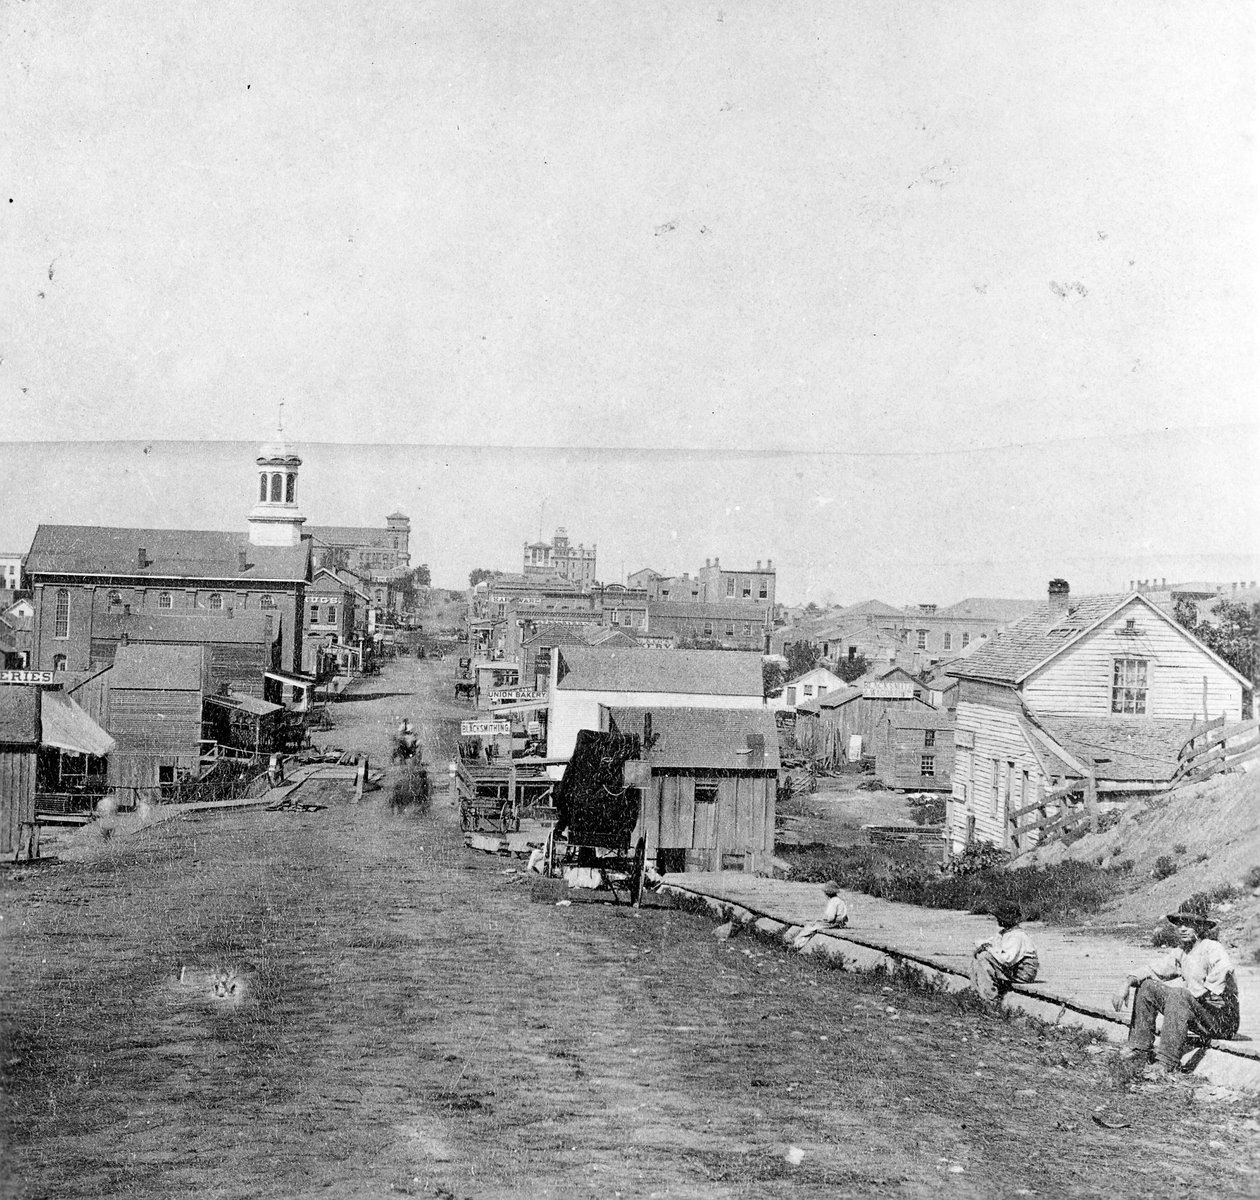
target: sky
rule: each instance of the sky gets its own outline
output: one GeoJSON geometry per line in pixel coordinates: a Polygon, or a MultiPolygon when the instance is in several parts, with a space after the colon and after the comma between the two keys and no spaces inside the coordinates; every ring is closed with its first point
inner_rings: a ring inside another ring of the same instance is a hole
{"type": "Polygon", "coordinates": [[[602,574],[774,557],[789,599],[1031,594],[1068,563],[1097,587],[1136,573],[1246,575],[1260,556],[1260,422],[1256,404],[1255,17],[1250,3],[634,3],[336,3],[188,6],[31,0],[1,8],[0,389],[9,472],[0,509],[0,547],[27,542],[37,522],[80,511],[105,524],[243,525],[231,462],[271,432],[283,399],[286,431],[305,449],[304,499],[312,521],[370,524],[403,503],[441,581],[458,582],[472,565],[512,566],[541,523],[600,546],[602,574]],[[146,494],[130,461],[153,446],[197,500],[146,494]]]}

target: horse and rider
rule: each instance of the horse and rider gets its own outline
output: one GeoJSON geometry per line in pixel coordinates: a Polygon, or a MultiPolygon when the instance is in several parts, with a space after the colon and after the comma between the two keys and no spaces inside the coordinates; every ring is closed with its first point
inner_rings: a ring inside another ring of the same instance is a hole
{"type": "Polygon", "coordinates": [[[408,718],[404,717],[400,723],[395,735],[393,749],[391,755],[391,762],[407,762],[418,754],[418,738],[408,718]]]}

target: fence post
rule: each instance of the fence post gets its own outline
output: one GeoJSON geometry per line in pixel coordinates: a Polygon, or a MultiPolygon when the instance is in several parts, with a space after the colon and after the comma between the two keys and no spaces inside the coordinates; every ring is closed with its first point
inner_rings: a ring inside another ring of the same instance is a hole
{"type": "Polygon", "coordinates": [[[1085,799],[1090,825],[1090,832],[1095,834],[1098,830],[1098,815],[1096,766],[1091,758],[1089,765],[1089,773],[1086,780],[1086,792],[1085,799]]]}

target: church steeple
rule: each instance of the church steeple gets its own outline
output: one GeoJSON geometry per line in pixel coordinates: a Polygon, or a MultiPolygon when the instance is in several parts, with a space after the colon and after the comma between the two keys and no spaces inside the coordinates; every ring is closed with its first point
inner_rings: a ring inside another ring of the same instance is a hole
{"type": "Polygon", "coordinates": [[[300,514],[296,499],[297,479],[302,460],[286,442],[283,430],[283,403],[281,403],[275,440],[261,446],[256,461],[258,472],[257,499],[248,517],[250,544],[260,546],[297,546],[301,539],[301,527],[307,519],[300,514]]]}

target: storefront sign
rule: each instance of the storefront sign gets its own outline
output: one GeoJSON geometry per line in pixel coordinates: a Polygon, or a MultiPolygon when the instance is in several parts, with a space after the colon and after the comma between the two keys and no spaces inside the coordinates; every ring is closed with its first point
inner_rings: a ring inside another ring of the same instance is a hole
{"type": "Polygon", "coordinates": [[[0,684],[48,685],[54,682],[55,674],[51,671],[14,670],[2,670],[0,674],[0,684]]]}
{"type": "Polygon", "coordinates": [[[541,698],[537,689],[525,687],[493,688],[490,693],[491,705],[537,700],[541,698]]]}
{"type": "Polygon", "coordinates": [[[490,720],[469,720],[461,721],[461,736],[467,737],[474,736],[490,737],[499,736],[508,736],[511,732],[510,722],[503,720],[490,720]]]}

